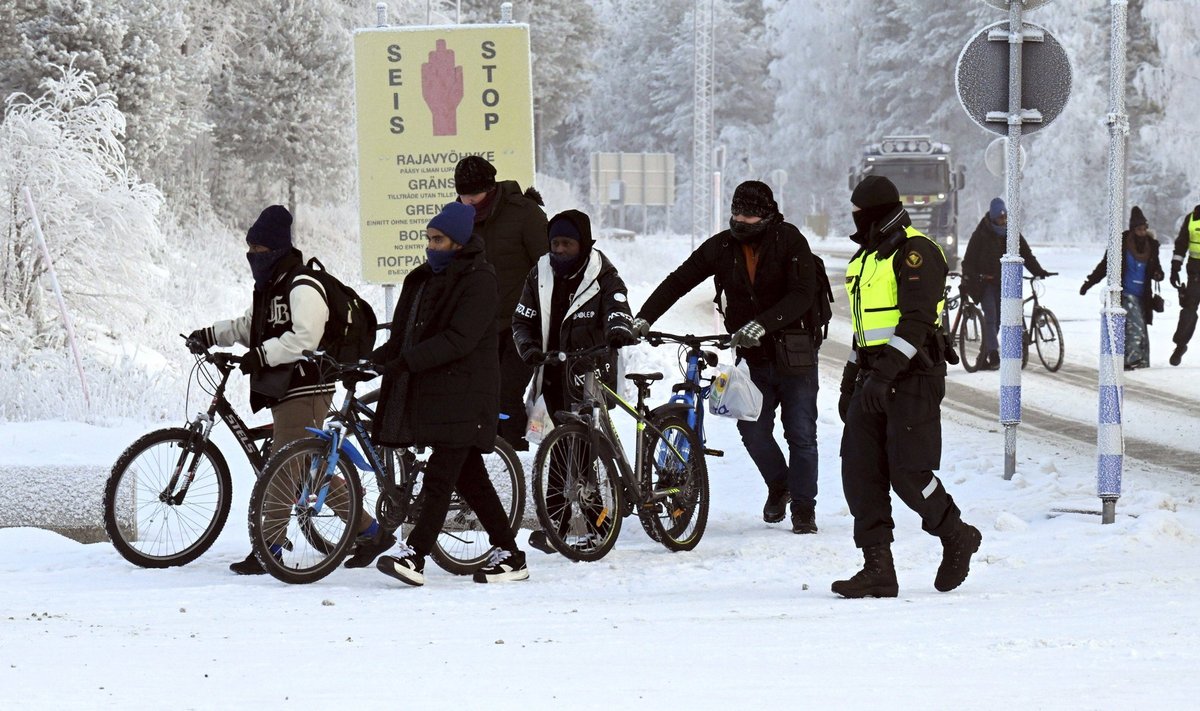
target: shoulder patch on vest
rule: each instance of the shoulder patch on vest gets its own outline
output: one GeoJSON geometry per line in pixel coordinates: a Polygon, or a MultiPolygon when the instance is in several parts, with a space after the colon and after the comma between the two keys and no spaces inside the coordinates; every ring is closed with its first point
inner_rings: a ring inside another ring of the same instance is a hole
{"type": "Polygon", "coordinates": [[[905,258],[905,264],[912,268],[919,268],[923,262],[922,258],[918,252],[914,250],[908,253],[905,258]]]}

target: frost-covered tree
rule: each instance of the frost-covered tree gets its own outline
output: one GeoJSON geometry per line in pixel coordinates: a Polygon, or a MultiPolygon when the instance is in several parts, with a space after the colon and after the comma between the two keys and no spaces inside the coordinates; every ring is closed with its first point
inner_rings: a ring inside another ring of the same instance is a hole
{"type": "Polygon", "coordinates": [[[9,98],[0,132],[0,311],[13,325],[8,328],[43,342],[56,340],[62,332],[54,327],[56,312],[46,307],[47,286],[41,281],[48,267],[37,244],[33,224],[23,198],[23,187],[31,192],[45,237],[69,307],[90,329],[105,333],[136,331],[140,323],[156,310],[152,289],[165,283],[168,275],[154,265],[161,249],[155,217],[163,200],[157,190],[130,175],[121,142],[126,123],[112,95],[100,92],[85,73],[69,67],[56,79],[42,80],[43,93],[35,97],[17,93],[9,98]]]}
{"type": "Polygon", "coordinates": [[[233,47],[235,53],[215,78],[210,103],[217,149],[225,161],[243,166],[243,171],[230,171],[221,192],[238,212],[250,209],[247,200],[258,202],[283,193],[294,210],[300,193],[315,201],[348,198],[353,159],[351,107],[352,95],[350,36],[342,24],[341,8],[332,0],[283,0],[241,7],[240,39],[233,47]]]}

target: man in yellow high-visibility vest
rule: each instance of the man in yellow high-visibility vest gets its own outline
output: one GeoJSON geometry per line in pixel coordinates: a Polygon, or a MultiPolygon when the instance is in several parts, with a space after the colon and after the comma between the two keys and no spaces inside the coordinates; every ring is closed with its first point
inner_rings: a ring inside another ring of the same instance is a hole
{"type": "Polygon", "coordinates": [[[1178,366],[1188,348],[1188,344],[1195,330],[1197,322],[1197,310],[1200,305],[1200,204],[1197,204],[1184,218],[1175,244],[1171,270],[1170,283],[1179,291],[1181,308],[1177,329],[1173,338],[1175,348],[1169,360],[1171,366],[1178,366]],[[1181,273],[1186,260],[1186,282],[1181,279],[1181,273]]]}
{"type": "Polygon", "coordinates": [[[921,517],[923,530],[942,539],[943,557],[933,584],[939,592],[957,588],[968,576],[970,556],[981,547],[981,532],[962,521],[960,510],[933,471],[940,466],[941,444],[940,405],[945,393],[945,341],[939,329],[948,264],[939,245],[914,228],[895,187],[886,177],[870,175],[860,182],[851,196],[856,233],[850,237],[861,246],[847,266],[846,285],[854,331],[853,351],[843,373],[839,411],[845,424],[841,449],[843,490],[854,521],[854,542],[863,551],[864,567],[852,577],[832,583],[832,591],[846,598],[898,596],[898,585],[890,547],[893,537],[890,488],[921,517]]]}

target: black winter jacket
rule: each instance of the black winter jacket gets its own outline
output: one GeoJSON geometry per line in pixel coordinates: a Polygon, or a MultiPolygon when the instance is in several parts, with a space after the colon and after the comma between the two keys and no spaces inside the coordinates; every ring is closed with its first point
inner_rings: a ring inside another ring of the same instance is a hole
{"type": "MultiPolygon", "coordinates": [[[[1147,235],[1148,244],[1142,251],[1146,253],[1147,265],[1146,277],[1153,281],[1163,281],[1164,275],[1159,256],[1161,244],[1154,236],[1147,235]]],[[[1121,270],[1118,276],[1118,283],[1123,284],[1125,261],[1125,256],[1131,252],[1135,253],[1139,251],[1134,249],[1136,237],[1133,233],[1127,230],[1122,234],[1122,258],[1120,262],[1121,270]]],[[[1107,262],[1108,254],[1106,249],[1105,255],[1085,280],[1085,285],[1089,288],[1105,279],[1107,275],[1107,262]]],[[[1142,295],[1141,303],[1145,324],[1150,325],[1153,321],[1153,313],[1151,301],[1151,285],[1148,280],[1146,284],[1146,293],[1142,295]]]]}
{"type": "Polygon", "coordinates": [[[541,256],[548,252],[547,218],[541,207],[541,196],[531,188],[523,193],[517,181],[499,181],[489,216],[475,225],[475,232],[483,237],[488,262],[494,266],[498,285],[499,302],[495,318],[496,330],[506,339],[510,330],[513,312],[520,298],[525,278],[541,256]]]}
{"type": "MultiPolygon", "coordinates": [[[[968,294],[977,301],[982,297],[983,285],[990,282],[999,285],[1001,278],[1001,259],[1004,255],[1007,247],[1007,236],[997,233],[990,223],[989,217],[985,214],[971,236],[962,260],[961,269],[964,285],[968,294]]],[[[1034,276],[1045,277],[1048,273],[1035,258],[1023,235],[1019,235],[1019,253],[1024,262],[1025,268],[1034,276]]]]}
{"type": "Polygon", "coordinates": [[[371,361],[386,366],[373,433],[375,443],[390,446],[418,445],[460,447],[474,446],[485,452],[493,451],[498,419],[499,367],[496,333],[493,327],[496,307],[496,271],[485,259],[482,240],[475,234],[442,274],[437,274],[425,263],[406,276],[393,318],[392,333],[387,343],[372,354],[371,361]],[[405,333],[411,328],[410,347],[404,348],[405,333]]]}
{"type": "Polygon", "coordinates": [[[767,230],[758,243],[758,260],[755,279],[751,285],[742,246],[727,229],[708,239],[656,288],[640,310],[638,317],[652,323],[693,288],[711,276],[725,299],[723,310],[725,328],[732,334],[753,319],[762,325],[767,334],[759,347],[739,350],[738,354],[754,364],[774,363],[774,345],[770,335],[782,329],[801,328],[803,316],[809,309],[817,292],[812,254],[806,238],[790,223],[780,222],[767,230]]]}
{"type": "MultiPolygon", "coordinates": [[[[513,316],[512,328],[514,341],[518,354],[524,359],[533,349],[546,350],[552,328],[559,328],[557,350],[567,351],[583,349],[604,343],[609,333],[619,330],[630,331],[631,319],[626,286],[615,268],[603,253],[593,248],[583,269],[582,279],[560,323],[550,323],[550,305],[556,281],[548,255],[542,257],[535,268],[528,273],[521,299],[513,316]]],[[[614,352],[601,369],[605,382],[616,389],[616,356],[614,352]]],[[[534,378],[530,401],[536,400],[542,388],[544,366],[539,366],[534,378]]]]}

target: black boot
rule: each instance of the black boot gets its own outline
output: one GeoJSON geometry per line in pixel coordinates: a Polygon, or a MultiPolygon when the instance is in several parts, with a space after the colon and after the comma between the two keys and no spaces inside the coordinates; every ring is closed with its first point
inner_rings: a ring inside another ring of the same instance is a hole
{"type": "Polygon", "coordinates": [[[230,564],[229,569],[234,573],[240,575],[261,575],[267,573],[252,551],[244,560],[230,564]]]}
{"type": "Polygon", "coordinates": [[[831,588],[833,592],[845,598],[861,598],[866,597],[893,598],[898,596],[898,585],[889,543],[863,547],[864,568],[847,580],[840,580],[833,583],[831,588]]]}
{"type": "Polygon", "coordinates": [[[787,505],[790,500],[790,495],[787,489],[786,481],[773,484],[770,484],[767,499],[763,509],[763,520],[768,523],[776,523],[782,521],[785,517],[787,505]]]}
{"type": "Polygon", "coordinates": [[[951,533],[942,537],[943,557],[935,578],[934,585],[938,591],[945,592],[955,589],[964,582],[969,573],[970,557],[980,548],[982,536],[979,530],[960,520],[951,533]]]}
{"type": "Polygon", "coordinates": [[[1185,345],[1177,345],[1169,359],[1170,365],[1177,366],[1181,364],[1182,357],[1186,352],[1188,347],[1185,345]]]}
{"type": "Polygon", "coordinates": [[[818,530],[815,520],[815,504],[793,503],[791,518],[792,524],[792,532],[798,534],[815,534],[818,530]]]}

